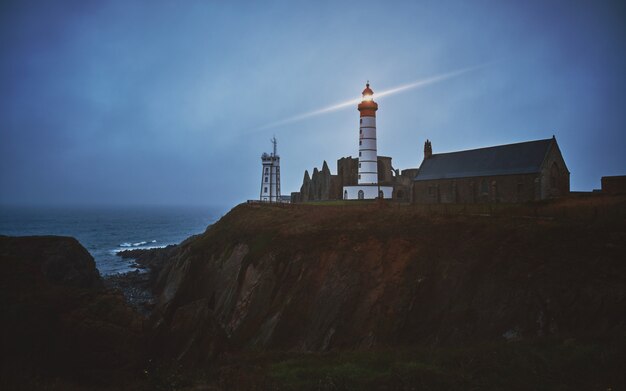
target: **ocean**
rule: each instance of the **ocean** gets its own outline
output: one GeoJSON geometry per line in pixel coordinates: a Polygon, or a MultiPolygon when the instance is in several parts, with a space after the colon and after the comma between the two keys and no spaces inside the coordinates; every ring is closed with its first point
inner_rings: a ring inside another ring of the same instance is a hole
{"type": "Polygon", "coordinates": [[[92,255],[101,275],[123,273],[135,270],[132,260],[123,259],[115,254],[128,249],[144,249],[164,247],[171,244],[177,244],[190,236],[204,232],[208,226],[217,220],[229,210],[224,207],[80,207],[12,207],[0,206],[0,235],[15,236],[42,235],[74,236],[92,255]]]}

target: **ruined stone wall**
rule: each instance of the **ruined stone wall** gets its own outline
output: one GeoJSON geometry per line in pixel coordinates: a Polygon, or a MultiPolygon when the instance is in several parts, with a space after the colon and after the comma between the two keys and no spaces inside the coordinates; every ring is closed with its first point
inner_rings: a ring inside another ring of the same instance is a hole
{"type": "MultiPolygon", "coordinates": [[[[306,170],[302,185],[299,192],[292,193],[291,200],[292,203],[303,202],[333,200],[338,200],[343,198],[343,186],[355,186],[358,182],[358,158],[353,158],[349,156],[337,160],[337,175],[332,175],[325,160],[321,170],[315,168],[311,177],[306,170]]],[[[412,182],[417,172],[417,169],[411,169],[405,170],[400,174],[398,170],[393,169],[391,157],[378,156],[378,173],[380,184],[386,186],[393,186],[393,199],[407,202],[412,199],[412,182]]]]}
{"type": "Polygon", "coordinates": [[[393,195],[393,199],[398,201],[405,202],[410,202],[412,199],[413,184],[413,180],[417,174],[418,169],[405,169],[400,172],[400,174],[395,176],[393,185],[394,187],[393,195]]]}
{"type": "Polygon", "coordinates": [[[626,174],[621,176],[606,176],[601,178],[601,184],[602,192],[612,194],[626,194],[626,174]]]}
{"type": "Polygon", "coordinates": [[[337,173],[339,180],[340,187],[347,186],[354,186],[358,184],[358,159],[350,156],[337,159],[337,173]]]}
{"type": "Polygon", "coordinates": [[[337,175],[332,175],[325,160],[321,171],[314,167],[313,173],[310,177],[308,171],[305,171],[302,185],[299,192],[292,193],[291,202],[295,203],[297,202],[320,201],[324,200],[337,199],[340,193],[337,175]]]}
{"type": "Polygon", "coordinates": [[[392,157],[378,156],[378,168],[377,166],[378,174],[378,180],[381,185],[391,185],[394,183],[394,179],[392,163],[392,157]]]}

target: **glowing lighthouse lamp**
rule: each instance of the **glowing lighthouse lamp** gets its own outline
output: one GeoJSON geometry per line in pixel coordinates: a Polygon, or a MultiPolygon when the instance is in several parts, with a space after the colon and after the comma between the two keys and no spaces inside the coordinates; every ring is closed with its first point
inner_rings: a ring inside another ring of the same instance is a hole
{"type": "Polygon", "coordinates": [[[378,180],[378,172],[376,132],[376,112],[378,109],[378,105],[373,99],[373,90],[371,89],[368,81],[365,88],[362,93],[362,99],[358,106],[360,114],[359,149],[358,170],[358,186],[344,186],[343,191],[343,198],[347,200],[385,198],[392,198],[393,186],[380,186],[378,180]]]}

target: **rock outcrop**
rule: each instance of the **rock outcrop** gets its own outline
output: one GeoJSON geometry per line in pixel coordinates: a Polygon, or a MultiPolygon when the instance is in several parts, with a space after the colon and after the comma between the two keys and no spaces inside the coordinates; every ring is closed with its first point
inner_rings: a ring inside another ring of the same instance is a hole
{"type": "Polygon", "coordinates": [[[117,388],[121,385],[139,381],[144,358],[142,327],[143,319],[126,304],[122,295],[114,291],[105,290],[92,257],[73,237],[0,237],[0,304],[3,314],[0,324],[1,346],[0,389],[76,389],[106,386],[117,388]]]}

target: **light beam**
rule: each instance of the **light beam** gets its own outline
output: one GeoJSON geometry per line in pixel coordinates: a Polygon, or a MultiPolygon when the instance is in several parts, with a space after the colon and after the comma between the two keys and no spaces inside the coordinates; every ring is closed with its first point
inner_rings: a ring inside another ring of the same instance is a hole
{"type": "MultiPolygon", "coordinates": [[[[419,80],[393,88],[381,92],[375,93],[375,99],[378,99],[412,89],[424,87],[428,85],[433,84],[459,76],[463,74],[483,68],[492,63],[488,63],[480,65],[461,69],[438,75],[428,78],[419,80]]],[[[347,101],[306,113],[301,114],[271,123],[258,128],[257,130],[264,130],[303,120],[312,117],[340,110],[349,107],[354,107],[363,99],[359,97],[347,101]]]]}

